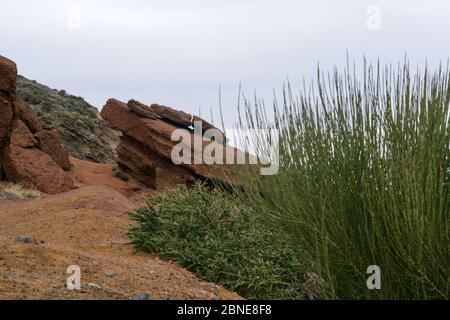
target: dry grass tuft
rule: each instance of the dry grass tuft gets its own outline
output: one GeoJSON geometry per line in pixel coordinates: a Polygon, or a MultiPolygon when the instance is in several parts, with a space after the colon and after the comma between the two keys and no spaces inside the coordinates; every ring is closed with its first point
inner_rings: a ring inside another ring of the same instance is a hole
{"type": "Polygon", "coordinates": [[[0,195],[9,200],[18,200],[33,199],[37,199],[41,197],[40,191],[30,187],[25,187],[21,185],[8,182],[0,183],[0,195]]]}

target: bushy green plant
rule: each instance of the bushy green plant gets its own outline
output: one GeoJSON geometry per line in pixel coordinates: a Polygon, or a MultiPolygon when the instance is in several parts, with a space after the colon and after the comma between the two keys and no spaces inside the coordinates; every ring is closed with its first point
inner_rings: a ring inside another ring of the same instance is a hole
{"type": "Polygon", "coordinates": [[[95,132],[95,127],[96,125],[95,120],[94,120],[91,118],[85,116],[81,116],[80,119],[84,126],[92,132],[95,132]]]}
{"type": "Polygon", "coordinates": [[[80,115],[94,120],[97,119],[97,114],[94,108],[88,104],[88,103],[83,100],[71,98],[73,97],[72,95],[70,99],[67,100],[66,108],[68,108],[72,111],[79,113],[80,115]]]}
{"type": "MultiPolygon", "coordinates": [[[[337,72],[327,75],[319,71],[317,84],[303,90],[295,97],[289,86],[285,89],[282,103],[274,102],[275,122],[267,120],[266,111],[260,103],[252,104],[245,99],[245,112],[241,117],[241,124],[251,128],[276,128],[280,134],[280,171],[277,175],[245,177],[244,183],[250,181],[241,199],[263,215],[272,216],[274,225],[282,225],[294,244],[307,252],[310,259],[316,263],[314,269],[324,282],[322,298],[375,299],[448,299],[450,287],[450,120],[450,94],[449,71],[440,69],[434,73],[411,74],[407,65],[395,69],[369,66],[365,65],[363,78],[348,69],[342,74],[337,72]],[[366,286],[366,270],[369,265],[378,265],[381,269],[381,290],[369,290],[366,286]]],[[[266,146],[270,150],[275,144],[266,146]]]]}
{"type": "Polygon", "coordinates": [[[38,90],[32,89],[30,90],[29,90],[27,94],[24,94],[23,98],[26,102],[30,104],[37,105],[43,102],[46,98],[44,94],[38,90]]]}
{"type": "Polygon", "coordinates": [[[136,247],[161,257],[174,260],[203,279],[219,284],[248,298],[267,299],[283,299],[302,298],[305,293],[303,289],[304,271],[299,254],[288,245],[282,235],[267,227],[259,217],[231,195],[218,190],[210,190],[201,184],[196,184],[191,190],[181,187],[174,191],[149,200],[144,207],[131,211],[131,218],[138,223],[129,232],[132,242],[136,247]]]}
{"type": "Polygon", "coordinates": [[[52,101],[46,100],[44,101],[40,104],[43,111],[48,113],[48,112],[52,111],[55,107],[55,105],[52,101]]]}

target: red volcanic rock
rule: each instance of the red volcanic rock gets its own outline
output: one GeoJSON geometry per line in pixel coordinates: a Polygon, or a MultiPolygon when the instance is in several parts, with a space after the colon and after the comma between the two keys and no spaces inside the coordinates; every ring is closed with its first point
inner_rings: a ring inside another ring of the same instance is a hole
{"type": "Polygon", "coordinates": [[[147,186],[152,188],[156,188],[156,168],[153,164],[150,158],[146,155],[144,151],[139,148],[135,148],[131,145],[126,143],[120,143],[117,149],[118,158],[117,162],[120,168],[134,177],[139,181],[147,186]]]}
{"type": "Polygon", "coordinates": [[[4,57],[0,56],[0,148],[5,144],[5,140],[9,133],[13,114],[12,109],[12,96],[15,92],[16,84],[16,75],[17,71],[16,64],[12,61],[4,57]]]}
{"type": "Polygon", "coordinates": [[[192,172],[188,169],[181,166],[174,166],[173,163],[162,157],[128,136],[124,136],[121,142],[117,148],[118,157],[117,162],[120,168],[134,177],[139,181],[150,187],[156,188],[167,183],[170,179],[170,185],[183,183],[189,176],[191,180],[195,178],[192,172]],[[159,174],[157,175],[157,170],[159,174]]]}
{"type": "Polygon", "coordinates": [[[144,118],[153,119],[153,120],[157,119],[157,114],[153,111],[147,106],[135,100],[130,100],[127,104],[130,110],[139,116],[144,118]]]}
{"type": "Polygon", "coordinates": [[[57,193],[66,191],[73,188],[73,182],[63,169],[70,169],[68,154],[61,145],[58,138],[50,132],[44,131],[34,112],[24,101],[16,97],[16,81],[17,69],[15,63],[5,58],[0,56],[0,176],[12,182],[35,186],[45,193],[57,193]]]}
{"type": "Polygon", "coordinates": [[[25,148],[31,148],[35,146],[36,146],[37,142],[35,138],[28,128],[21,120],[17,119],[14,121],[10,140],[10,144],[20,147],[25,148]]]}
{"type": "Polygon", "coordinates": [[[37,141],[39,148],[46,153],[64,170],[69,170],[72,166],[69,159],[69,154],[62,146],[56,133],[51,131],[47,131],[43,130],[35,134],[35,137],[37,141]]]}
{"type": "MultiPolygon", "coordinates": [[[[192,181],[198,179],[211,179],[226,180],[233,175],[234,170],[232,165],[212,164],[208,165],[204,163],[194,164],[194,154],[202,158],[204,147],[211,146],[223,151],[222,162],[226,163],[226,155],[232,155],[233,159],[238,154],[243,155],[243,153],[235,148],[225,146],[217,141],[206,141],[193,133],[190,122],[194,117],[181,111],[159,105],[151,105],[150,108],[159,116],[156,120],[137,114],[133,109],[146,107],[133,101],[126,104],[114,99],[109,99],[101,112],[102,117],[123,133],[120,144],[117,149],[118,157],[117,162],[122,169],[142,182],[154,187],[158,187],[158,172],[162,172],[166,175],[173,176],[176,181],[180,182],[192,181]],[[186,155],[190,162],[176,165],[172,160],[172,153],[175,146],[185,146],[184,150],[190,150],[190,156],[186,155]],[[185,137],[182,142],[172,140],[172,134],[177,129],[184,129],[185,137]],[[225,179],[224,173],[228,174],[225,179]]],[[[206,122],[206,128],[215,128],[210,124],[206,122]]],[[[203,122],[201,118],[195,117],[198,120],[203,122]]]]}
{"type": "Polygon", "coordinates": [[[182,111],[176,110],[172,108],[165,106],[157,104],[152,104],[151,106],[150,104],[150,109],[155,112],[158,116],[164,120],[171,122],[175,124],[183,126],[188,127],[192,125],[192,116],[182,111]]]}
{"type": "Polygon", "coordinates": [[[149,107],[139,102],[134,100],[130,100],[127,104],[131,111],[142,117],[146,118],[155,119],[157,117],[176,126],[189,128],[194,126],[194,121],[200,121],[202,124],[202,130],[203,132],[209,129],[215,129],[221,131],[219,129],[203,119],[197,116],[186,113],[180,110],[176,110],[170,107],[162,105],[157,104],[153,104],[149,107]]]}
{"type": "Polygon", "coordinates": [[[16,64],[12,61],[4,57],[0,56],[0,91],[11,94],[15,94],[16,90],[16,81],[17,69],[16,64]]]}
{"type": "Polygon", "coordinates": [[[6,144],[6,140],[11,128],[11,123],[13,115],[13,114],[10,97],[8,93],[4,92],[2,92],[0,87],[0,148],[6,144]]]}
{"type": "Polygon", "coordinates": [[[36,114],[33,109],[30,108],[21,98],[17,97],[16,97],[14,105],[15,106],[14,111],[14,115],[19,119],[25,123],[32,133],[36,133],[43,130],[43,128],[36,114]]]}
{"type": "Polygon", "coordinates": [[[124,134],[143,144],[152,150],[153,150],[165,158],[170,157],[173,143],[170,140],[172,132],[176,127],[159,119],[154,120],[140,117],[131,111],[126,104],[114,99],[109,99],[107,103],[103,108],[101,112],[101,116],[124,134]]]}
{"type": "Polygon", "coordinates": [[[4,149],[3,164],[3,169],[9,181],[26,185],[32,185],[36,187],[44,193],[53,194],[64,192],[73,188],[73,182],[63,170],[56,163],[51,157],[41,150],[36,148],[24,148],[14,145],[10,145],[4,149]]]}

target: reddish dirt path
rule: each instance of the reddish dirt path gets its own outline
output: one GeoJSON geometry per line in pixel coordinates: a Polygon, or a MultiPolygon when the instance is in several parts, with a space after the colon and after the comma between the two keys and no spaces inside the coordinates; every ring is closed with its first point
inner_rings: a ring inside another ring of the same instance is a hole
{"type": "Polygon", "coordinates": [[[216,285],[202,281],[187,271],[173,263],[160,260],[144,253],[135,253],[126,236],[126,232],[131,222],[125,213],[136,205],[129,199],[138,200],[143,193],[151,194],[155,191],[142,189],[135,181],[124,182],[111,176],[113,165],[91,164],[77,160],[71,174],[75,176],[79,189],[42,199],[23,202],[0,204],[0,299],[127,299],[139,294],[148,293],[150,299],[240,299],[238,295],[228,292],[216,285]],[[72,291],[65,288],[65,283],[68,276],[66,270],[69,265],[78,265],[81,269],[82,290],[72,291]],[[17,236],[26,236],[37,240],[37,244],[26,244],[15,241],[17,236]]]}

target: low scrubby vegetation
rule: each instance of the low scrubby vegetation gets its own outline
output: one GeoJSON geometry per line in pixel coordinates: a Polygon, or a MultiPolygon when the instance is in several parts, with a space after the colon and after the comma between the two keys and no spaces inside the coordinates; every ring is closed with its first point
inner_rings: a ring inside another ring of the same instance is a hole
{"type": "Polygon", "coordinates": [[[294,95],[289,85],[284,89],[282,102],[275,100],[271,117],[260,100],[248,101],[244,96],[240,123],[241,127],[253,129],[275,129],[281,140],[261,139],[256,130],[253,137],[241,137],[240,141],[250,141],[252,148],[269,157],[279,154],[280,171],[274,176],[261,176],[252,168],[242,171],[242,184],[237,188],[219,192],[221,185],[212,191],[196,186],[193,191],[182,190],[150,201],[147,206],[131,213],[138,224],[129,234],[137,247],[161,256],[173,259],[205,279],[216,282],[249,298],[397,299],[448,299],[450,290],[450,76],[449,69],[412,74],[407,64],[397,68],[365,65],[362,78],[354,69],[326,74],[319,71],[317,82],[294,95]],[[376,265],[380,270],[380,289],[368,289],[368,267],[376,265]]]}
{"type": "Polygon", "coordinates": [[[196,184],[191,190],[181,187],[174,191],[148,200],[145,206],[131,212],[131,218],[138,223],[129,232],[132,242],[137,248],[177,262],[201,278],[221,285],[240,294],[244,297],[252,299],[296,299],[313,296],[316,289],[314,283],[306,288],[302,285],[306,276],[304,262],[299,251],[287,243],[282,234],[268,227],[260,217],[230,194],[217,190],[211,190],[200,184],[196,184]]]}
{"type": "Polygon", "coordinates": [[[38,83],[33,80],[29,80],[22,76],[18,75],[17,78],[17,95],[30,105],[40,107],[43,112],[47,113],[57,109],[61,111],[65,110],[71,113],[75,113],[79,116],[94,121],[98,118],[95,108],[87,103],[83,98],[67,94],[65,90],[61,90],[51,89],[38,83]]]}
{"type": "Polygon", "coordinates": [[[115,161],[115,148],[119,140],[119,132],[114,129],[99,116],[97,109],[82,98],[68,93],[64,90],[52,89],[33,80],[30,80],[18,74],[17,79],[17,96],[27,102],[36,113],[44,128],[50,130],[55,130],[58,134],[64,147],[68,150],[70,154],[80,159],[104,163],[111,163],[115,161]]]}

